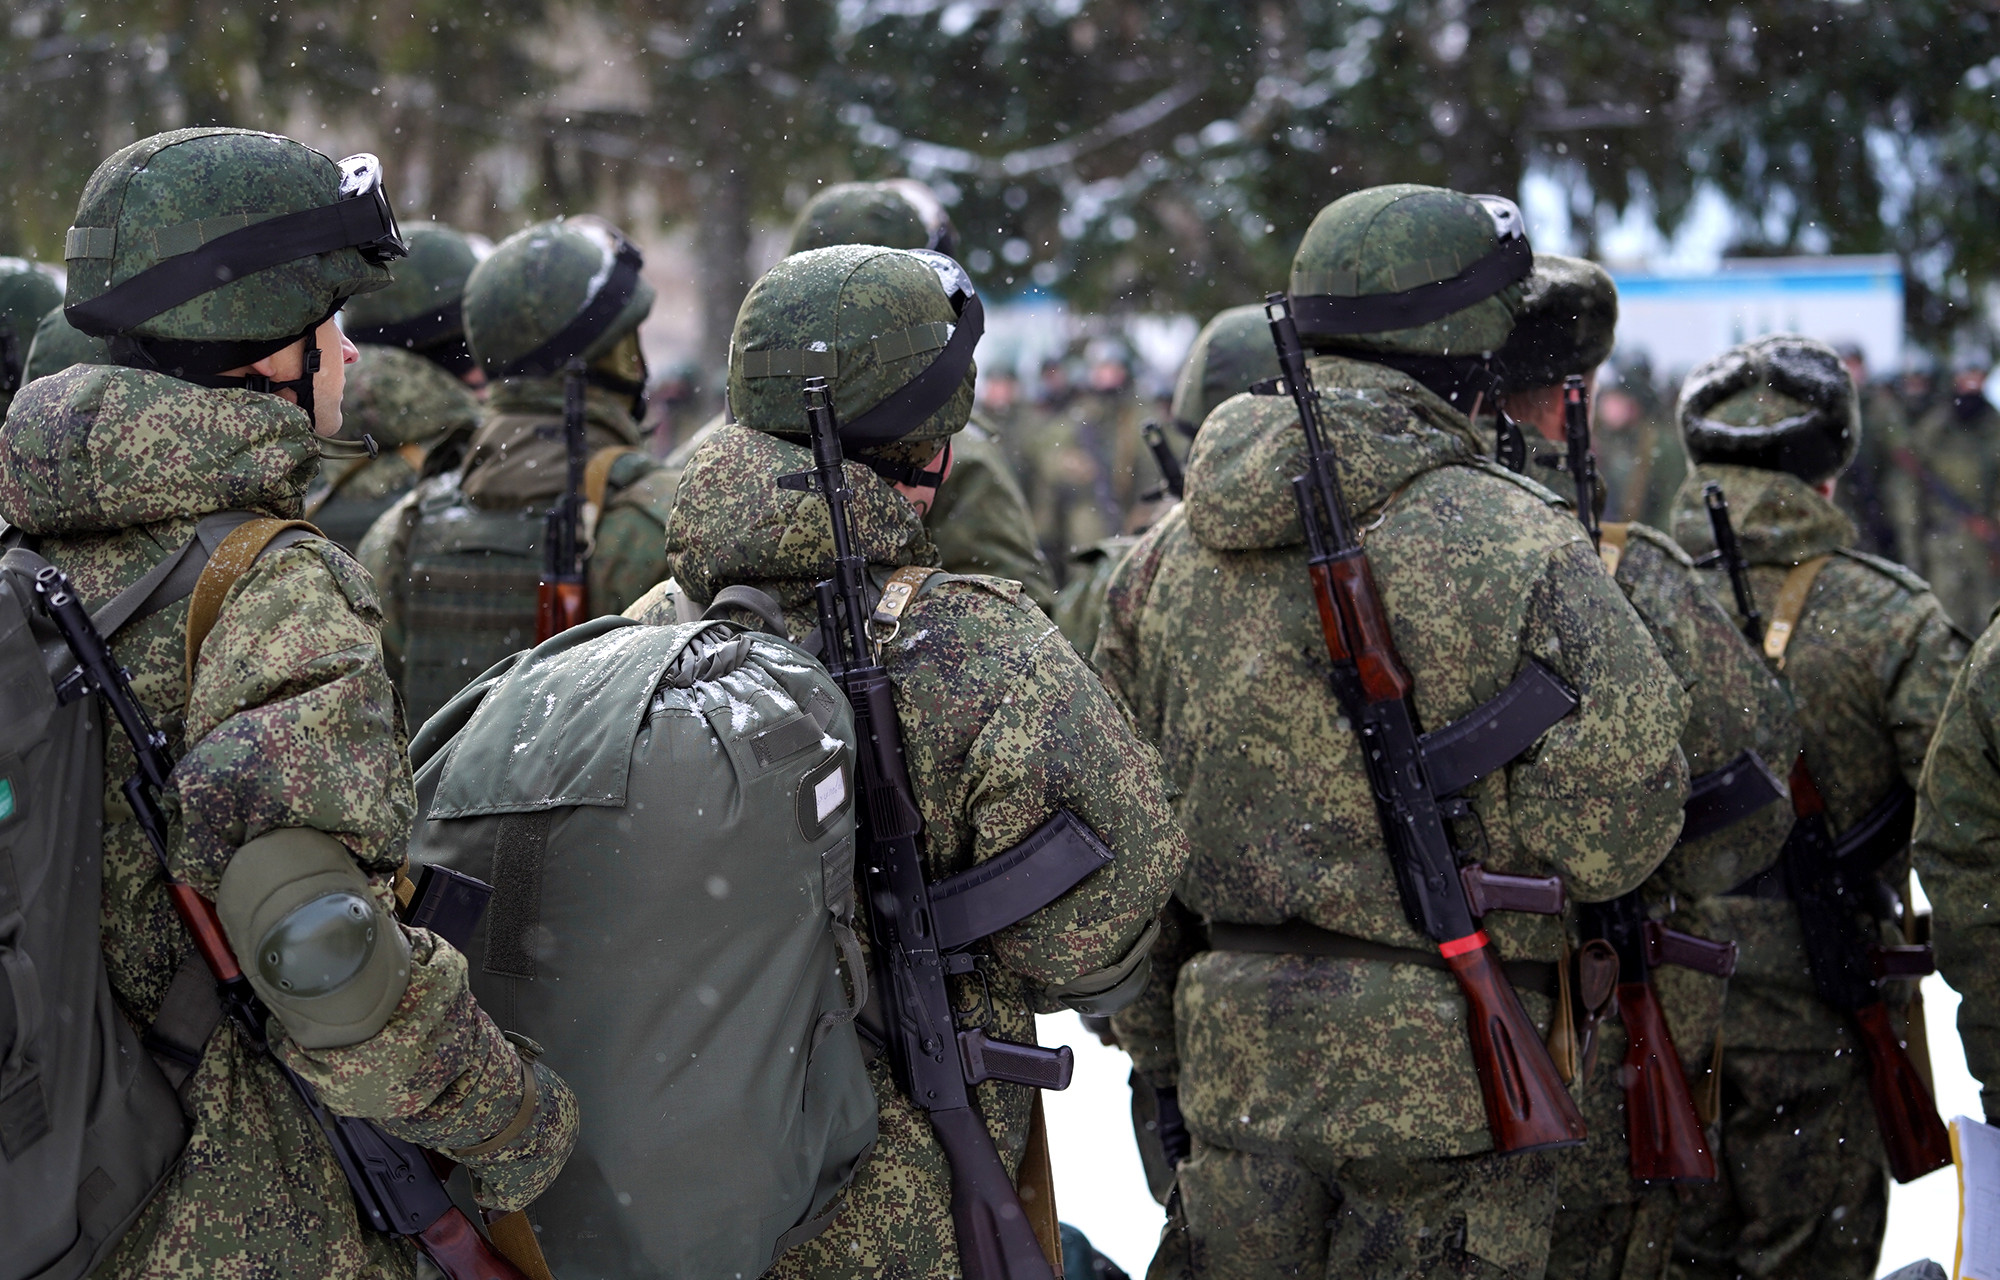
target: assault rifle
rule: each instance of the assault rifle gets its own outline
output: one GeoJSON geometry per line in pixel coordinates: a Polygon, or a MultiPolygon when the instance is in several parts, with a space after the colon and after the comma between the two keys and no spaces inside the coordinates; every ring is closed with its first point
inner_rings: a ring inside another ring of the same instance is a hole
{"type": "Polygon", "coordinates": [[[1413,682],[1395,650],[1388,620],[1345,502],[1288,298],[1273,292],[1265,305],[1285,385],[1298,411],[1307,447],[1307,471],[1292,482],[1308,545],[1310,570],[1336,698],[1357,730],[1389,857],[1409,922],[1416,931],[1434,940],[1467,1001],[1472,1052],[1495,1149],[1503,1154],[1577,1144],[1586,1136],[1583,1119],[1475,916],[1424,758],[1413,702],[1413,682]]]}
{"type": "Polygon", "coordinates": [[[165,735],[155,727],[65,574],[52,566],[38,571],[34,583],[37,598],[79,665],[56,688],[64,705],[95,693],[112,712],[134,748],[139,770],[123,784],[122,792],[157,857],[176,912],[213,977],[222,1009],[243,1035],[281,1071],[326,1136],[349,1186],[362,1222],[376,1230],[409,1236],[450,1280],[526,1280],[522,1271],[491,1247],[455,1205],[423,1150],[390,1134],[370,1121],[330,1113],[311,1085],[271,1052],[266,1033],[268,1012],[244,975],[224,932],[215,907],[193,887],[172,877],[168,856],[168,822],[156,793],[168,785],[173,766],[165,735]]]}
{"type": "Polygon", "coordinates": [[[1584,378],[1573,374],[1566,378],[1563,387],[1566,452],[1564,465],[1573,481],[1577,514],[1595,547],[1601,543],[1601,530],[1596,509],[1596,466],[1591,440],[1588,399],[1584,378]]]}
{"type": "Polygon", "coordinates": [[[589,613],[582,530],[584,476],[586,464],[585,407],[585,367],[581,359],[571,359],[566,371],[563,424],[566,465],[565,489],[547,513],[544,540],[544,566],[537,593],[537,644],[585,621],[589,613]]]}
{"type": "MultiPolygon", "coordinates": [[[[867,843],[862,865],[887,1053],[896,1082],[910,1101],[926,1112],[949,1165],[954,1228],[965,1280],[1052,1280],[1054,1274],[969,1088],[988,1077],[1045,1089],[1067,1087],[1073,1060],[1067,1047],[1054,1051],[989,1039],[981,1030],[957,1030],[945,975],[974,971],[973,957],[951,950],[1013,920],[987,916],[970,902],[975,892],[960,894],[926,881],[919,844],[923,824],[909,780],[892,686],[871,626],[865,559],[852,544],[843,456],[826,378],[813,376],[803,384],[815,469],[780,477],[780,487],[816,493],[826,502],[834,547],[833,576],[815,585],[822,658],[850,701],[859,749],[860,819],[867,843]]],[[[1005,853],[978,870],[999,872],[1005,853]]],[[[1036,848],[1048,848],[1063,839],[1066,827],[1036,848]]],[[[1055,890],[1061,893],[1082,878],[1079,874],[1055,890]]]]}
{"type": "Polygon", "coordinates": [[[1142,425],[1142,436],[1155,461],[1162,478],[1164,490],[1177,500],[1184,498],[1185,472],[1181,461],[1174,453],[1164,431],[1156,421],[1149,421],[1142,425]]]}
{"type": "MultiPolygon", "coordinates": [[[[1871,1099],[1894,1179],[1904,1183],[1951,1163],[1949,1136],[1931,1095],[1891,1025],[1878,983],[1884,977],[1918,977],[1934,969],[1928,946],[1886,947],[1872,944],[1858,919],[1885,891],[1875,873],[1909,843],[1915,808],[1913,793],[1902,783],[1836,840],[1827,821],[1823,797],[1801,751],[1791,773],[1790,788],[1796,820],[1778,864],[1730,891],[1737,895],[1790,898],[1796,908],[1815,991],[1824,1002],[1850,1015],[1859,1031],[1868,1061],[1871,1099]]],[[[1762,630],[1750,591],[1747,562],[1740,549],[1719,484],[1705,487],[1704,498],[1718,550],[1715,558],[1729,574],[1750,635],[1752,624],[1762,630]]]]}

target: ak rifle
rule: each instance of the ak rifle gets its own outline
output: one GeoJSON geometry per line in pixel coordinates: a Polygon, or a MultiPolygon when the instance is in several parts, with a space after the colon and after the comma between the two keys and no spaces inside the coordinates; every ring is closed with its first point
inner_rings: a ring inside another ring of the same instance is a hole
{"type": "Polygon", "coordinates": [[[565,488],[547,513],[545,522],[543,571],[537,589],[537,645],[587,620],[589,613],[582,526],[584,475],[586,466],[585,401],[587,379],[582,359],[572,359],[565,372],[564,411],[561,427],[565,454],[565,488]]]}

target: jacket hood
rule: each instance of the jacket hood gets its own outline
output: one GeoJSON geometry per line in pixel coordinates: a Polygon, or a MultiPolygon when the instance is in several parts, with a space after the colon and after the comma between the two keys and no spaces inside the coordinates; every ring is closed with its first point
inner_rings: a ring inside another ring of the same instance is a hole
{"type": "MultiPolygon", "coordinates": [[[[682,477],[667,531],[667,549],[674,576],[692,599],[705,606],[724,585],[748,584],[774,595],[788,612],[809,608],[815,583],[831,575],[834,550],[826,505],[819,496],[777,488],[779,475],[812,469],[812,452],[803,445],[732,424],[720,427],[693,455],[682,477]]],[[[852,494],[848,510],[854,548],[873,567],[892,569],[909,564],[938,564],[937,551],[914,507],[865,466],[850,460],[844,470],[852,494]]]]}
{"type": "Polygon", "coordinates": [[[38,536],[91,534],[229,510],[254,510],[289,519],[301,516],[303,495],[321,463],[317,440],[302,409],[273,395],[234,389],[207,389],[155,372],[118,366],[78,365],[25,386],[0,427],[0,516],[38,536]]]}
{"type": "Polygon", "coordinates": [[[1678,544],[1697,558],[1716,548],[1703,497],[1704,485],[1711,480],[1721,484],[1729,506],[1731,522],[1748,563],[1789,567],[1855,543],[1858,533],[1851,519],[1804,481],[1788,472],[1715,464],[1693,466],[1675,498],[1672,532],[1678,544]]]}
{"type": "MultiPolygon", "coordinates": [[[[1439,466],[1479,461],[1480,442],[1469,420],[1415,380],[1392,368],[1340,357],[1320,356],[1308,361],[1350,515],[1361,524],[1414,477],[1439,466]]],[[[1235,551],[1293,546],[1305,541],[1290,481],[1306,470],[1305,439],[1290,397],[1246,394],[1233,397],[1214,410],[1196,438],[1187,467],[1187,504],[1190,528],[1201,545],[1213,550],[1235,551]]]]}

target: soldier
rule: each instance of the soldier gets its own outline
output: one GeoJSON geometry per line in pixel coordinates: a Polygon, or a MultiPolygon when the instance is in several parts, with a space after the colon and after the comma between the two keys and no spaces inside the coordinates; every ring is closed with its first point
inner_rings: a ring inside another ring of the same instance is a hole
{"type": "Polygon", "coordinates": [[[28,349],[22,372],[22,384],[53,374],[76,364],[114,364],[106,340],[82,333],[69,323],[60,304],[49,310],[35,328],[33,340],[28,349]]]}
{"type": "MultiPolygon", "coordinates": [[[[924,519],[944,566],[955,573],[990,575],[1020,582],[1032,602],[1048,614],[1055,609],[1054,574],[1039,547],[1022,490],[995,434],[976,409],[968,426],[953,438],[953,466],[924,519]]],[[[935,195],[921,183],[904,179],[884,182],[839,184],[818,195],[802,210],[794,226],[788,253],[844,244],[869,244],[901,249],[927,249],[951,254],[956,233],[935,195]]],[[[707,436],[699,433],[668,456],[666,465],[676,479],[707,436]]]]}
{"type": "MultiPolygon", "coordinates": [[[[1718,808],[1735,808],[1725,792],[1739,791],[1761,807],[1735,823],[1684,841],[1639,890],[1633,913],[1688,930],[1693,922],[1675,912],[1676,903],[1721,893],[1775,861],[1793,821],[1779,784],[1800,744],[1787,693],[1712,595],[1686,553],[1665,533],[1640,523],[1602,525],[1601,557],[1688,695],[1691,709],[1680,743],[1697,788],[1718,808]],[[1745,767],[1744,751],[1757,752],[1759,765],[1745,767]]],[[[1642,1186],[1632,1176],[1627,1127],[1649,1118],[1628,1113],[1623,1078],[1628,1032],[1615,998],[1600,1010],[1577,1091],[1590,1133],[1584,1148],[1564,1156],[1547,1274],[1567,1280],[1666,1275],[1680,1205],[1675,1189],[1663,1182],[1642,1186]]],[[[1503,381],[1501,408],[1528,429],[1529,458],[1561,464],[1565,449],[1564,382],[1573,374],[1594,385],[1597,368],[1612,351],[1618,311],[1616,287],[1594,262],[1538,254],[1515,327],[1499,358],[1503,381]]],[[[1725,976],[1662,966],[1650,975],[1681,1063],[1666,1063],[1692,1084],[1706,1084],[1710,1053],[1721,1024],[1725,976]]],[[[1536,467],[1535,477],[1573,494],[1568,475],[1536,467]]],[[[1683,1113],[1689,1134],[1702,1127],[1683,1113]]]]}
{"type": "Polygon", "coordinates": [[[420,476],[455,468],[478,418],[479,406],[469,387],[484,380],[465,343],[462,314],[463,284],[477,260],[469,241],[454,230],[432,222],[409,231],[410,256],[396,266],[391,287],[350,301],[342,316],[343,330],[361,354],[348,378],[342,411],[352,430],[375,444],[375,454],[329,461],[306,498],[306,516],[344,548],[354,550],[377,518],[415,485],[420,476]]]}
{"type": "Polygon", "coordinates": [[[1132,394],[1129,355],[1119,340],[1101,337],[1087,344],[1085,388],[1027,430],[1018,446],[1023,484],[1044,554],[1051,563],[1062,567],[1059,585],[1069,582],[1071,554],[1105,539],[1128,531],[1128,518],[1145,490],[1160,483],[1160,475],[1144,444],[1140,426],[1144,410],[1132,394]]]}
{"type": "Polygon", "coordinates": [[[2000,595],[2000,527],[1995,518],[2000,506],[2000,414],[1983,394],[1989,367],[1983,360],[1963,362],[1953,376],[1952,395],[1925,412],[1909,433],[1906,447],[1890,447],[1897,474],[1891,492],[1901,548],[1915,570],[1927,580],[1951,620],[1963,627],[1979,627],[2000,595]]]}
{"type": "MultiPolygon", "coordinates": [[[[1247,305],[1221,311],[1197,334],[1177,378],[1169,413],[1175,433],[1191,441],[1210,409],[1256,382],[1278,376],[1277,361],[1261,306],[1247,305]]],[[[1059,597],[1053,617],[1080,654],[1090,654],[1101,624],[1104,595],[1112,574],[1144,529],[1151,526],[1177,498],[1163,485],[1144,496],[1145,508],[1133,532],[1104,539],[1075,553],[1071,558],[1070,577],[1059,597]]]]}
{"type": "MultiPolygon", "coordinates": [[[[778,476],[812,468],[801,399],[802,374],[826,371],[838,421],[872,443],[848,436],[846,474],[855,542],[868,561],[871,593],[896,580],[914,591],[879,653],[890,674],[921,819],[925,870],[934,878],[1001,856],[1065,808],[1102,838],[1114,861],[1049,906],[993,936],[975,973],[950,979],[962,1027],[981,1023],[998,1038],[1032,1042],[1034,1008],[1109,1009],[1143,985],[1153,922],[1187,856],[1151,751],[1136,739],[1101,684],[1012,581],[921,572],[940,560],[920,514],[968,418],[973,394],[972,336],[929,349],[911,339],[945,329],[976,336],[961,308],[977,305],[965,274],[940,254],[840,245],[785,258],[754,286],[738,315],[728,387],[739,421],[717,429],[690,462],[668,532],[675,577],[699,607],[729,587],[752,586],[772,595],[792,636],[817,635],[813,584],[831,574],[833,547],[822,501],[777,485],[778,476]],[[870,412],[945,360],[944,373],[870,422],[870,412]]],[[[959,1273],[944,1159],[922,1112],[900,1095],[882,1059],[873,1064],[882,1133],[825,1232],[781,1257],[771,1277],[944,1277],[959,1273]]],[[[1035,1104],[1028,1090],[990,1080],[976,1088],[977,1104],[1010,1172],[1023,1157],[1035,1104]]],[[[722,612],[755,625],[753,615],[728,607],[722,612]]]]}
{"type": "Polygon", "coordinates": [[[0,257],[0,418],[4,418],[11,400],[25,380],[22,372],[38,323],[49,309],[62,303],[63,290],[47,267],[18,258],[0,257]]]}
{"type": "Polygon", "coordinates": [[[1993,920],[1996,832],[2000,830],[2000,734],[1996,734],[1996,707],[2000,707],[2000,676],[1996,676],[1996,654],[2000,654],[2000,624],[1989,623],[1952,688],[1924,763],[1913,840],[1915,867],[1932,908],[1931,920],[1938,970],[1961,996],[1957,1026],[1969,1069],[1982,1086],[1982,1105],[1987,1124],[2000,1123],[2000,1004],[1993,988],[2000,971],[1993,920]]]}
{"type": "MultiPolygon", "coordinates": [[[[1855,455],[1859,428],[1854,385],[1832,349],[1812,339],[1779,335],[1740,345],[1688,374],[1677,411],[1692,468],[1679,496],[1673,534],[1684,549],[1699,557],[1714,549],[1702,487],[1716,481],[1728,498],[1758,609],[1766,622],[1765,657],[1787,680],[1805,742],[1801,760],[1813,778],[1835,840],[1899,791],[1916,785],[1926,748],[1968,644],[1923,581],[1904,567],[1854,550],[1855,527],[1831,500],[1835,479],[1855,455]]],[[[1676,1253],[1690,1277],[1864,1277],[1872,1275],[1886,1221],[1887,1178],[1860,1039],[1849,1018],[1817,998],[1795,909],[1776,870],[1689,905],[1696,933],[1738,940],[1742,952],[1729,995],[1721,1086],[1723,1182],[1685,1207],[1676,1253]]],[[[1881,872],[1893,884],[1907,873],[1899,854],[1881,872]]]]}
{"type": "MultiPolygon", "coordinates": [[[[1551,1153],[1494,1154],[1466,1030],[1466,1003],[1433,942],[1411,929],[1393,876],[1356,733],[1335,702],[1291,478],[1304,470],[1303,436],[1289,398],[1243,394],[1208,415],[1189,461],[1185,502],[1143,538],[1113,578],[1095,663],[1164,754],[1194,855],[1178,894],[1207,924],[1182,954],[1159,954],[1163,977],[1177,963],[1177,1099],[1193,1138],[1155,1273],[1224,1276],[1540,1275],[1558,1195],[1551,1153]]],[[[1678,747],[1687,699],[1575,520],[1549,492],[1491,464],[1470,417],[1492,386],[1487,358],[1510,334],[1531,257],[1511,202],[1400,184],[1353,193],[1319,212],[1293,259],[1290,283],[1332,449],[1426,725],[1443,726],[1492,698],[1534,659],[1559,673],[1580,700],[1530,751],[1470,784],[1453,824],[1456,846],[1509,873],[1562,873],[1572,899],[1598,902],[1635,888],[1664,857],[1679,830],[1688,768],[1678,747]]],[[[1562,926],[1551,916],[1488,914],[1483,921],[1533,1019],[1547,1025],[1562,926]]]]}
{"type": "Polygon", "coordinates": [[[618,230],[592,217],[541,223],[511,235],[474,269],[465,286],[464,313],[470,346],[492,382],[464,468],[422,485],[382,515],[361,545],[360,559],[383,587],[385,658],[418,725],[488,665],[535,642],[537,585],[542,572],[545,512],[564,491],[567,469],[564,437],[565,367],[574,358],[585,362],[586,464],[584,489],[590,616],[618,614],[667,575],[663,532],[672,497],[666,474],[643,448],[636,417],[646,381],[637,328],[650,312],[655,292],[640,276],[641,254],[618,230]]]}
{"type": "Polygon", "coordinates": [[[1836,495],[1837,503],[1857,525],[1860,549],[1893,559],[1910,560],[1910,555],[1899,546],[1896,516],[1889,497],[1896,452],[1907,451],[1908,422],[1897,397],[1886,383],[1870,379],[1864,350],[1855,342],[1843,342],[1836,348],[1860,395],[1861,439],[1856,461],[1843,476],[1836,495]]]}
{"type": "MultiPolygon", "coordinates": [[[[576,1137],[577,1114],[568,1086],[505,1039],[468,993],[464,957],[431,932],[400,926],[389,912],[415,806],[403,721],[379,656],[377,596],[365,573],[333,543],[311,535],[280,542],[243,572],[194,658],[187,597],[137,617],[113,636],[117,656],[176,754],[173,873],[213,900],[243,969],[272,1014],[271,1049],[337,1112],[363,1117],[469,1167],[475,1198],[486,1208],[519,1209],[553,1180],[576,1137]]],[[[69,235],[68,315],[81,329],[110,338],[120,365],[77,365],[27,386],[0,434],[0,515],[31,536],[94,607],[112,599],[193,538],[202,517],[235,509],[295,521],[322,442],[340,431],[344,364],[354,356],[332,320],[345,298],[388,283],[384,263],[401,251],[373,156],[334,161],[278,135],[212,128],[162,133],[117,151],[90,178],[69,235]],[[291,261],[248,260],[227,233],[174,240],[181,254],[162,256],[168,230],[248,224],[260,231],[252,254],[284,235],[301,246],[291,261]]],[[[208,1004],[181,1093],[192,1131],[185,1153],[95,1275],[410,1276],[415,1258],[406,1238],[364,1230],[328,1141],[270,1056],[253,1049],[214,1005],[213,987],[172,908],[162,872],[117,788],[134,767],[130,746],[115,732],[106,742],[103,944],[113,995],[137,1027],[208,1004]]]]}

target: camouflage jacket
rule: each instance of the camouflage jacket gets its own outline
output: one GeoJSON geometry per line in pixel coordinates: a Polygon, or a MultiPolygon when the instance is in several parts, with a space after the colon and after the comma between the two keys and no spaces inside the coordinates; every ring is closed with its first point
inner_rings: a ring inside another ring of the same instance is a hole
{"type": "MultiPolygon", "coordinates": [[[[663,531],[673,495],[665,470],[643,450],[627,401],[593,386],[586,392],[586,447],[591,453],[617,445],[634,450],[611,469],[604,512],[596,524],[587,570],[592,617],[619,613],[667,574],[663,531]]],[[[563,385],[561,379],[513,379],[494,385],[462,471],[424,486],[455,484],[459,493],[481,509],[502,510],[546,506],[565,484],[565,454],[559,428],[563,411],[563,385]]],[[[390,674],[400,681],[406,641],[405,602],[418,586],[408,580],[408,552],[421,514],[418,491],[411,492],[384,513],[362,541],[357,557],[382,588],[382,643],[390,674]]]]}
{"type": "MultiPolygon", "coordinates": [[[[1055,610],[1054,576],[1036,541],[1034,529],[1018,479],[994,435],[982,427],[976,409],[972,423],[953,438],[954,464],[924,520],[944,568],[953,573],[986,575],[1020,582],[1027,597],[1047,614],[1055,610]]],[[[719,414],[671,452],[662,464],[669,474],[670,494],[693,455],[726,420],[719,414]]]]}
{"type": "MultiPolygon", "coordinates": [[[[1448,724],[1498,693],[1532,656],[1561,674],[1582,701],[1530,751],[1467,790],[1477,822],[1455,823],[1457,843],[1498,871],[1563,875],[1573,897],[1600,901],[1636,887],[1665,857],[1679,829],[1688,771],[1679,747],[1688,699],[1573,518],[1547,490],[1488,462],[1468,420],[1412,380],[1384,367],[1323,356],[1311,362],[1343,481],[1426,726],[1448,724]]],[[[1405,919],[1354,735],[1333,698],[1290,478],[1304,471],[1304,442],[1288,399],[1243,394],[1223,403],[1205,422],[1189,460],[1186,501],[1143,538],[1114,576],[1094,659],[1165,757],[1194,855],[1179,896],[1208,920],[1270,925],[1294,918],[1381,945],[1434,949],[1405,919]]],[[[1235,1149],[1303,1151],[1331,1160],[1375,1155],[1422,1158],[1477,1152],[1491,1147],[1456,986],[1447,973],[1417,965],[1206,951],[1181,967],[1175,1004],[1181,1108],[1198,1136],[1235,1149]]],[[[1492,915],[1484,923],[1504,958],[1554,961],[1563,926],[1550,916],[1492,915]]],[[[1525,992],[1530,1014],[1545,1020],[1550,1000],[1525,992]]]]}
{"type": "MultiPolygon", "coordinates": [[[[1186,845],[1168,805],[1154,753],[1135,737],[1097,679],[1015,584],[991,578],[949,577],[933,582],[909,607],[882,656],[894,684],[910,776],[924,823],[924,862],[933,878],[961,871],[1011,848],[1065,806],[1113,849],[1115,861],[1051,905],[986,940],[980,976],[951,980],[962,1026],[984,1023],[999,1038],[1034,1041],[1033,1011],[1052,1011],[1064,985],[1142,955],[1152,938],[1151,925],[1185,863],[1186,845]]],[[[669,526],[669,546],[676,578],[700,606],[726,585],[748,584],[776,596],[796,637],[814,632],[813,584],[831,571],[831,534],[820,500],[776,488],[777,475],[811,467],[806,448],[740,427],[723,426],[692,458],[669,526]]],[[[849,1202],[828,1232],[780,1259],[773,1275],[954,1274],[946,1170],[929,1128],[876,1067],[882,1138],[848,1193],[849,1202]]],[[[867,556],[877,588],[897,566],[937,563],[935,544],[910,505],[865,467],[848,464],[854,543],[867,556]]],[[[977,1088],[979,1104],[1011,1169],[1026,1144],[1031,1098],[1026,1089],[990,1081],[977,1088]]]]}
{"type": "MultiPolygon", "coordinates": [[[[1692,776],[1723,769],[1744,750],[1755,750],[1782,782],[1801,743],[1788,692],[1743,637],[1685,553],[1665,534],[1646,525],[1606,526],[1606,562],[1615,561],[1614,576],[1689,698],[1690,712],[1680,742],[1692,776]]],[[[1640,889],[1650,915],[1696,933],[1698,921],[1678,905],[1724,891],[1775,862],[1793,822],[1791,807],[1783,798],[1749,817],[1699,840],[1679,844],[1640,889]]],[[[1632,1201],[1637,1189],[1629,1174],[1624,1088],[1620,1080],[1625,1044],[1615,1005],[1601,1027],[1591,1073],[1577,1090],[1590,1135],[1583,1149],[1563,1156],[1561,1179],[1566,1208],[1632,1201]]],[[[1683,968],[1663,966],[1653,970],[1654,986],[1690,1084],[1703,1080],[1724,1011],[1726,981],[1683,968]]]]}
{"type": "MultiPolygon", "coordinates": [[[[1779,590],[1791,567],[1822,554],[1832,557],[1817,576],[1790,641],[1783,674],[1792,694],[1806,760],[1826,803],[1829,826],[1836,837],[1902,783],[1917,786],[1923,758],[1950,687],[1969,647],[1921,579],[1899,565],[1851,550],[1854,526],[1832,503],[1790,474],[1726,466],[1693,468],[1677,499],[1674,535],[1684,549],[1699,557],[1714,548],[1701,493],[1704,482],[1718,480],[1727,496],[1760,611],[1768,621],[1779,590]]],[[[1688,904],[1691,932],[1739,941],[1739,966],[1730,990],[1725,1040],[1731,1048],[1860,1052],[1844,1018],[1816,998],[1792,905],[1785,900],[1716,894],[1688,904]]],[[[1709,571],[1718,597],[1734,612],[1734,599],[1721,568],[1709,571]]],[[[1899,857],[1882,874],[1892,885],[1900,879],[1904,864],[1899,857]]]]}
{"type": "Polygon", "coordinates": [[[1994,882],[2000,866],[2000,732],[2000,626],[1989,626],[1975,645],[1948,698],[1925,762],[1913,845],[1916,868],[1933,910],[1933,940],[1940,972],[1962,996],[1957,1023],[1970,1071],[1981,1082],[1984,1111],[1990,1123],[2000,1119],[2000,952],[2000,895],[1994,882]]]}
{"type": "MultiPolygon", "coordinates": [[[[368,576],[331,542],[310,539],[262,557],[231,590],[188,689],[184,673],[185,600],[126,628],[113,647],[179,760],[169,800],[173,872],[212,897],[236,848],[272,828],[313,827],[342,840],[382,896],[403,859],[414,806],[404,729],[374,638],[380,614],[368,576]]],[[[86,604],[102,604],[187,540],[204,514],[235,509],[294,519],[319,455],[304,413],[269,394],[201,389],[153,372],[79,365],[27,387],[0,432],[0,515],[40,539],[40,552],[72,575],[86,604]]],[[[414,1258],[406,1242],[359,1229],[348,1189],[324,1139],[277,1069],[223,1022],[182,1092],[193,1132],[180,1163],[99,1275],[332,1276],[408,1274],[414,1258]]],[[[272,1023],[275,1048],[339,1112],[381,1120],[392,1132],[433,1149],[472,1146],[512,1120],[523,1099],[523,1062],[468,993],[463,957],[424,930],[409,930],[414,958],[407,992],[387,1026],[372,1039],[345,1048],[301,1050],[272,1023]]],[[[135,768],[130,745],[116,732],[107,737],[103,944],[113,994],[137,1026],[149,1025],[190,945],[171,907],[156,860],[118,790],[135,768]]],[[[557,1078],[537,1067],[545,1103],[526,1135],[473,1165],[483,1203],[518,1208],[552,1181],[575,1138],[575,1100],[557,1078]]]]}
{"type": "Polygon", "coordinates": [[[362,344],[358,362],[349,368],[342,404],[346,438],[371,437],[381,450],[374,459],[326,459],[306,498],[307,516],[351,553],[380,514],[417,483],[427,450],[454,435],[468,436],[478,421],[480,403],[462,383],[431,361],[397,347],[362,344]]]}
{"type": "Polygon", "coordinates": [[[1064,564],[1072,551],[1126,531],[1128,514],[1144,492],[1160,483],[1157,468],[1141,434],[1142,407],[1132,396],[1084,393],[1071,399],[1061,412],[1044,416],[1023,431],[1011,448],[1020,460],[1022,484],[1042,547],[1051,563],[1064,564]]]}

